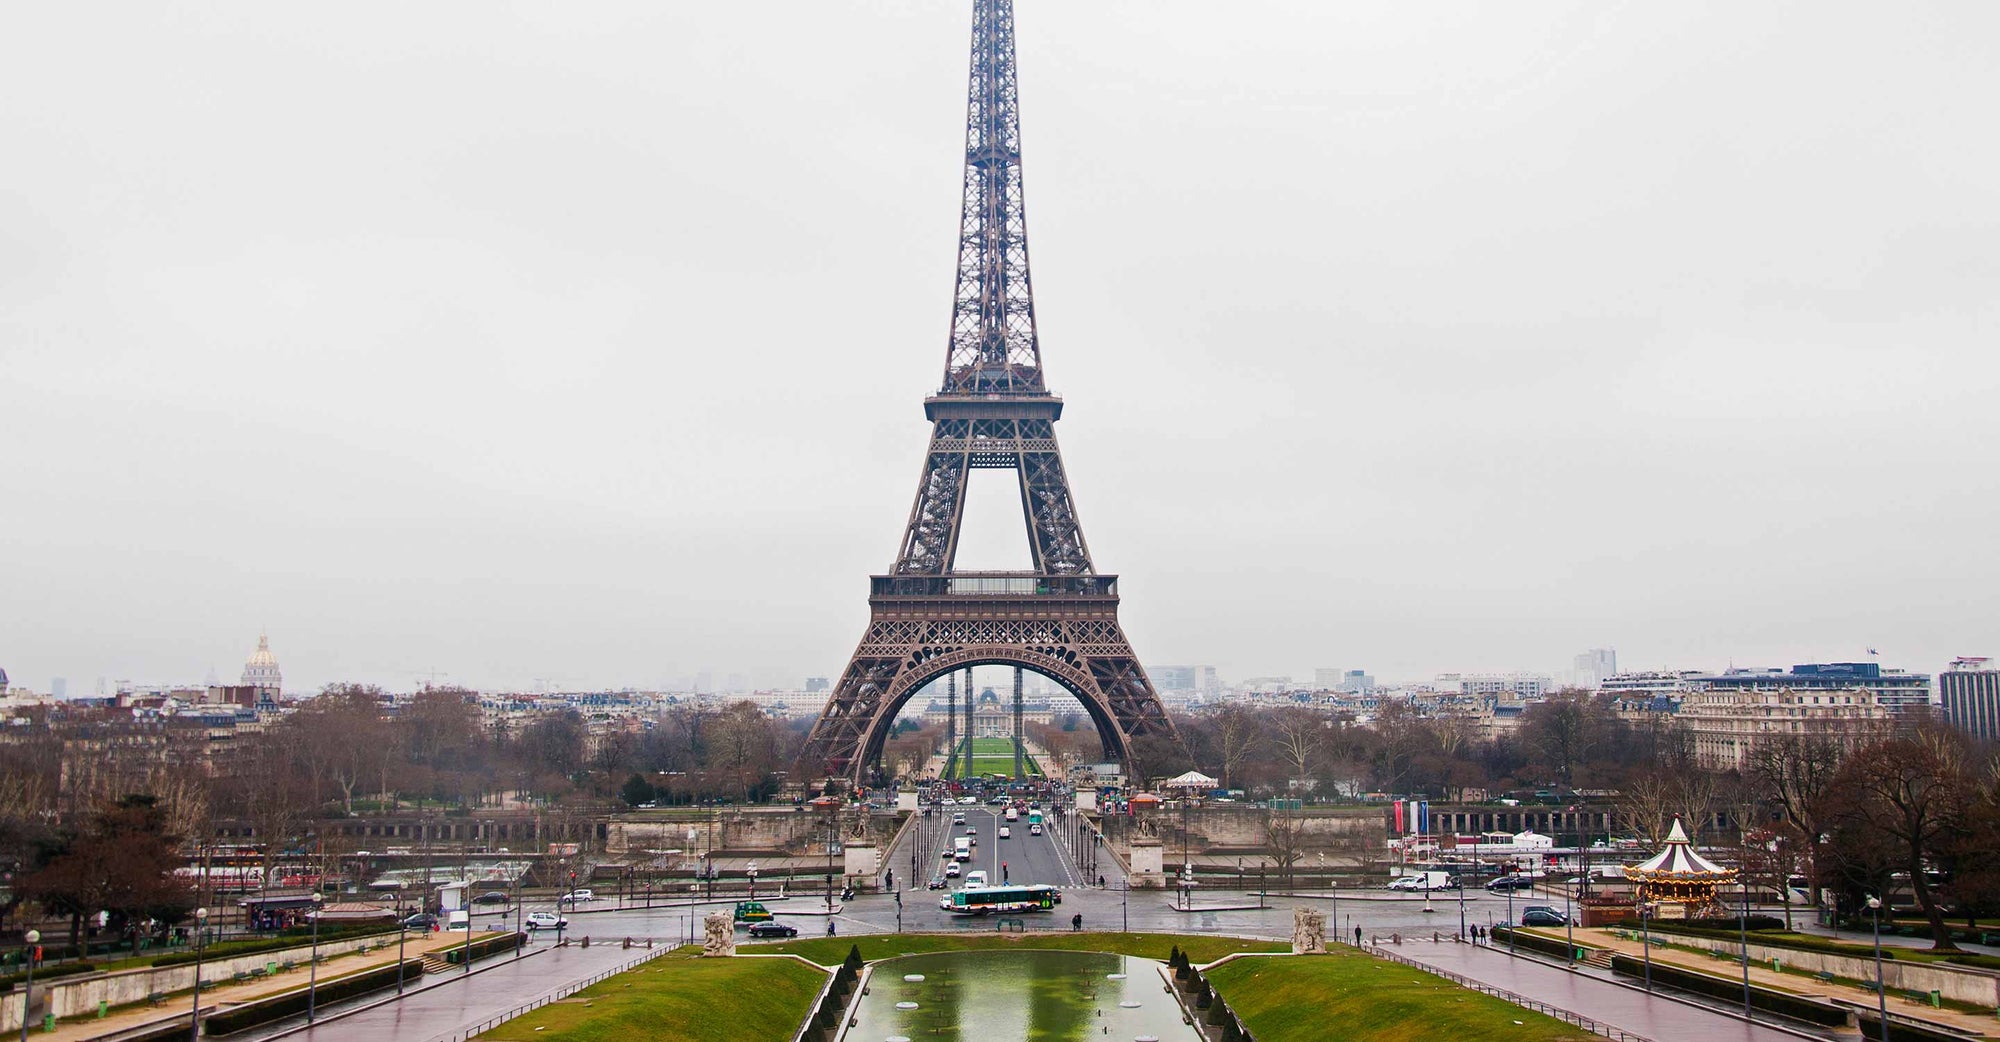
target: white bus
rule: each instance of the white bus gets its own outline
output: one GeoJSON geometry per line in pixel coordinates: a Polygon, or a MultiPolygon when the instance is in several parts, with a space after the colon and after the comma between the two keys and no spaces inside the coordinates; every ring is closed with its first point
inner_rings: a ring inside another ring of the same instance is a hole
{"type": "Polygon", "coordinates": [[[968,887],[951,893],[940,900],[939,905],[941,909],[957,914],[974,915],[1052,910],[1056,902],[1056,887],[1037,884],[1033,885],[986,887],[968,887]]]}

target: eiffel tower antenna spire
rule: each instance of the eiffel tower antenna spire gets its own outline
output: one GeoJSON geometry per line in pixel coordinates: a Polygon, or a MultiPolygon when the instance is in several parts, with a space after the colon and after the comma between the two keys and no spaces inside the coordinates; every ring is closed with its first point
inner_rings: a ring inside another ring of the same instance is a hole
{"type": "Polygon", "coordinates": [[[952,327],[941,394],[1046,394],[1035,324],[1025,216],[1012,0],[975,0],[967,110],[963,199],[952,327]]]}

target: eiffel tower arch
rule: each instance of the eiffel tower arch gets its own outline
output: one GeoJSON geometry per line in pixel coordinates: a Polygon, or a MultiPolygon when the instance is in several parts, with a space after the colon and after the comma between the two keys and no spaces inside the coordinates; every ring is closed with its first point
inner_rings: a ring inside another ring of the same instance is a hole
{"type": "Polygon", "coordinates": [[[837,778],[865,784],[900,708],[925,685],[955,670],[981,665],[1016,666],[1051,679],[1079,699],[1098,730],[1105,757],[1131,766],[1131,739],[1154,733],[1181,741],[1118,620],[1117,576],[1097,573],[1082,533],[1054,429],[1064,405],[1045,385],[1029,274],[1011,0],[975,0],[958,270],[942,384],[923,404],[932,431],[911,513],[891,572],[871,577],[868,628],[809,736],[794,778],[837,778]],[[1016,477],[1033,562],[1026,572],[974,572],[955,569],[968,477],[974,469],[1009,469],[1016,477]]]}

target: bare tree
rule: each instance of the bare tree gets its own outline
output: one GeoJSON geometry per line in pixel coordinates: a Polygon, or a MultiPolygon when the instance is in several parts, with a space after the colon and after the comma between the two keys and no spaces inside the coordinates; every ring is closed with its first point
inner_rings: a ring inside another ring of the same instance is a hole
{"type": "Polygon", "coordinates": [[[1915,897],[1930,926],[1936,951],[1957,951],[1944,922],[1941,902],[1929,875],[1934,861],[1946,850],[1965,821],[1974,791],[1963,738],[1940,724],[1924,724],[1905,734],[1874,744],[1846,761],[1831,786],[1839,801],[1839,813],[1862,832],[1880,836],[1896,851],[1915,897]]]}
{"type": "Polygon", "coordinates": [[[1323,753],[1329,720],[1323,712],[1305,708],[1284,708],[1273,715],[1272,742],[1288,770],[1289,777],[1295,784],[1310,779],[1323,753]]]}

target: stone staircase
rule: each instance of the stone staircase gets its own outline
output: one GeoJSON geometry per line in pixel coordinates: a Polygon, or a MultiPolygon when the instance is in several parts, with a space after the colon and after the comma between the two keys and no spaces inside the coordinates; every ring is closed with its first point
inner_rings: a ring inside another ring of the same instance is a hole
{"type": "Polygon", "coordinates": [[[1609,949],[1594,949],[1585,949],[1584,962],[1589,965],[1607,970],[1611,969],[1614,952],[1609,949]]]}

